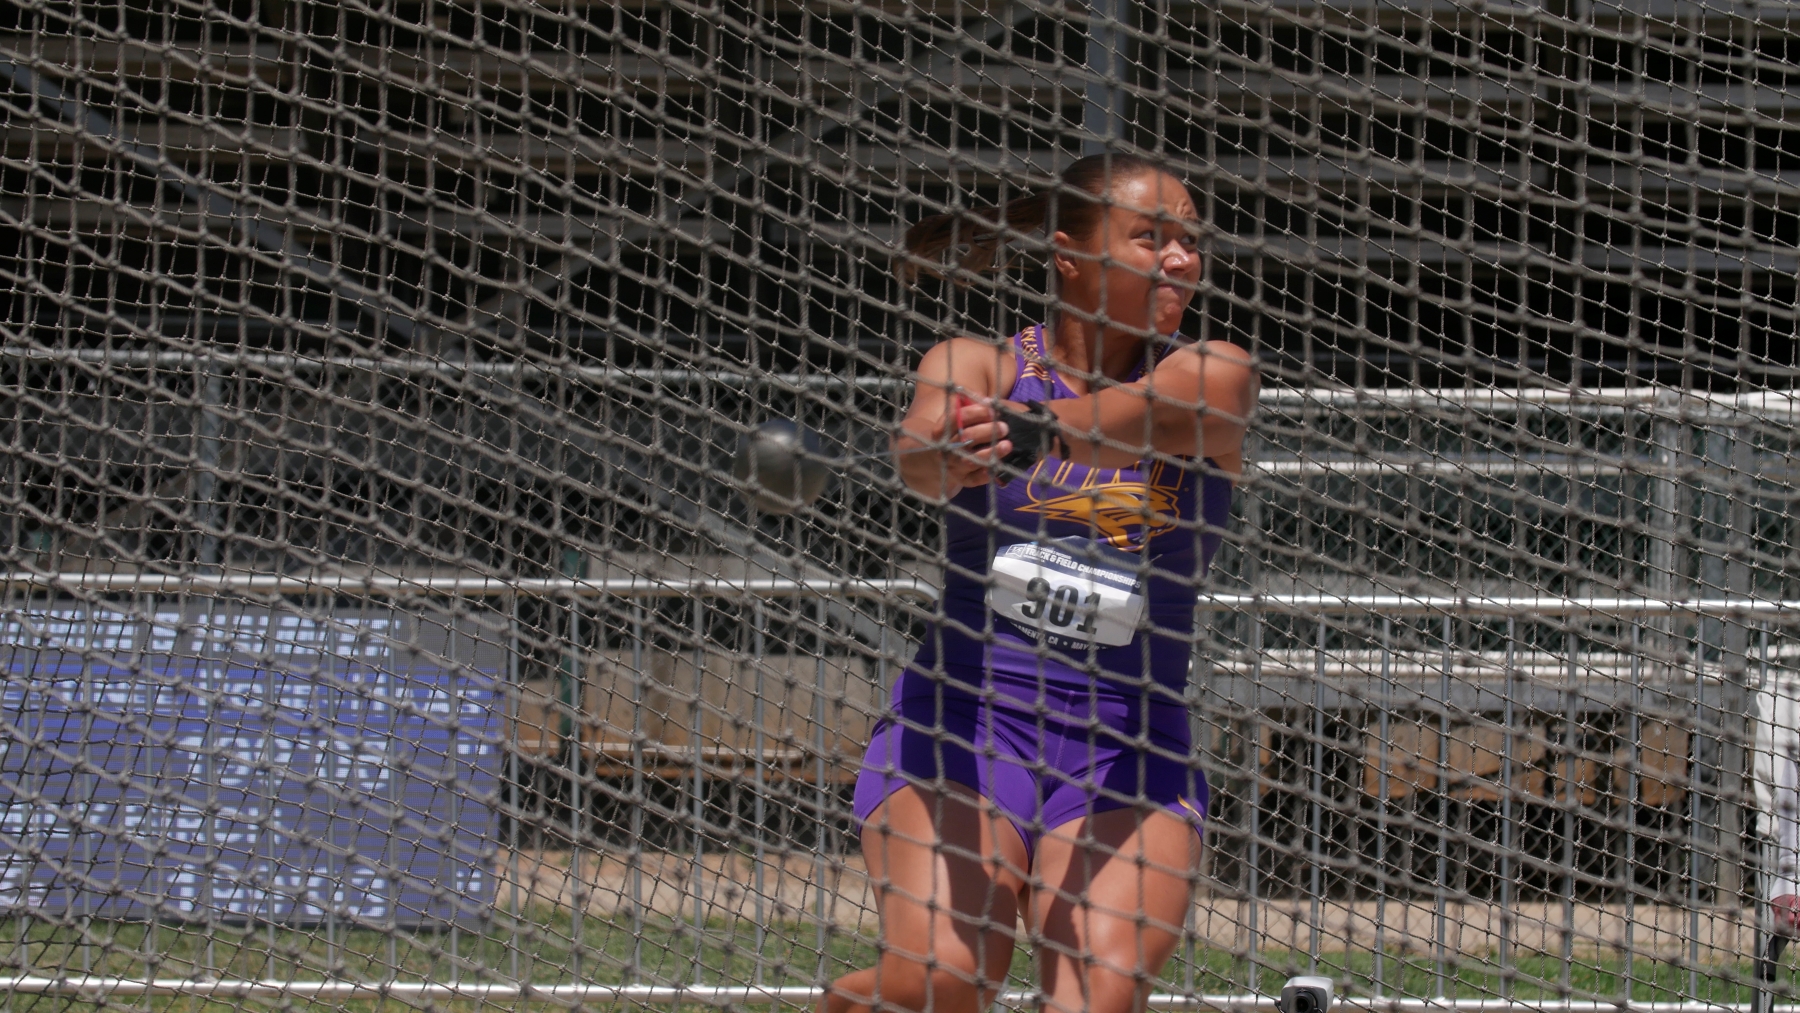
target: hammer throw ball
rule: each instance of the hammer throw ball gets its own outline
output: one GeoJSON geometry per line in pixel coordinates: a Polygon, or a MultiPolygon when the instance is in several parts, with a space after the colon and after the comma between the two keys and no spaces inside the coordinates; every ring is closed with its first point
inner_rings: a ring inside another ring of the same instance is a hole
{"type": "Polygon", "coordinates": [[[733,463],[732,474],[744,486],[743,490],[757,509],[767,513],[788,514],[816,501],[823,492],[832,474],[831,463],[824,455],[817,434],[789,420],[775,419],[763,423],[743,436],[733,463]]]}

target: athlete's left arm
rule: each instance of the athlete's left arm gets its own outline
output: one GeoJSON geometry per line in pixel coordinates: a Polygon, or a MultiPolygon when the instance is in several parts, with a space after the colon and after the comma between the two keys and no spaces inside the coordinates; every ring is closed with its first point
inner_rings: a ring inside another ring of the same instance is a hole
{"type": "Polygon", "coordinates": [[[1173,350],[1143,381],[1110,387],[1087,396],[1050,402],[1049,407],[1063,425],[1061,434],[1070,460],[1091,466],[1127,467],[1142,459],[1152,449],[1173,456],[1212,458],[1221,470],[1234,475],[1241,472],[1243,441],[1257,401],[1259,375],[1253,358],[1243,349],[1228,342],[1213,340],[1173,350]]]}

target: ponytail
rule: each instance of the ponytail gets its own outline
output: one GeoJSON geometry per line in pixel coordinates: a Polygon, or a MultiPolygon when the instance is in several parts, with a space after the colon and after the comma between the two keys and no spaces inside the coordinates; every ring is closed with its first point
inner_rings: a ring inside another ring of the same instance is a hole
{"type": "Polygon", "coordinates": [[[929,216],[910,226],[903,238],[896,273],[903,285],[910,286],[923,273],[955,278],[960,285],[966,283],[966,274],[984,274],[1004,269],[1012,259],[1001,254],[1009,236],[1051,230],[1065,232],[1078,239],[1087,239],[1103,219],[1108,197],[1119,182],[1146,174],[1167,171],[1150,159],[1130,154],[1102,154],[1083,157],[1070,165],[1054,184],[998,205],[929,216]],[[946,252],[961,248],[953,269],[944,263],[946,252]]]}
{"type": "Polygon", "coordinates": [[[1004,269],[1011,259],[1001,260],[1000,253],[1008,234],[1029,234],[1044,228],[1054,201],[1052,191],[1040,190],[997,206],[980,207],[961,212],[928,216],[907,229],[902,242],[903,257],[897,271],[903,284],[911,285],[922,272],[947,277],[942,261],[947,250],[966,247],[956,261],[956,272],[983,274],[1004,269]]]}

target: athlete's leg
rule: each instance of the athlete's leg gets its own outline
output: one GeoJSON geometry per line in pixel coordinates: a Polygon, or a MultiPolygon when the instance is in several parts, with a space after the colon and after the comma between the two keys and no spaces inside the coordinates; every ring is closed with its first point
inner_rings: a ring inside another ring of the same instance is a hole
{"type": "Polygon", "coordinates": [[[1176,946],[1184,924],[1201,855],[1200,839],[1193,824],[1165,810],[1114,809],[1074,820],[1047,832],[1036,847],[1031,915],[1042,940],[1043,989],[1050,1009],[1056,1013],[1142,1013],[1150,990],[1150,978],[1159,973],[1176,946]]]}
{"type": "Polygon", "coordinates": [[[991,1004],[1010,967],[1027,858],[1023,840],[1010,820],[971,790],[954,784],[941,793],[909,785],[894,792],[863,822],[862,845],[870,879],[875,886],[883,951],[878,966],[838,978],[826,995],[822,1013],[869,1013],[874,1010],[944,1013],[979,1013],[991,1004]]]}

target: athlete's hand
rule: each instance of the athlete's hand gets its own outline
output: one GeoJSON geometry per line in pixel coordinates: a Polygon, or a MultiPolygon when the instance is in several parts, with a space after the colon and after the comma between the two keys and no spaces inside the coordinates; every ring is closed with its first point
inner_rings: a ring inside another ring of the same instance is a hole
{"type": "MultiPolygon", "coordinates": [[[[1022,414],[1030,410],[1028,405],[1007,400],[983,399],[960,405],[955,413],[962,428],[963,438],[972,445],[988,444],[992,451],[991,462],[998,462],[1010,454],[1017,445],[1010,439],[1009,424],[1003,419],[1007,413],[1022,414]]],[[[1005,486],[1009,480],[1005,477],[998,477],[999,484],[1005,486]]],[[[994,479],[990,469],[990,480],[994,479]]]]}
{"type": "Polygon", "coordinates": [[[1006,446],[997,429],[974,428],[994,421],[972,422],[967,433],[961,417],[962,408],[996,396],[1003,366],[1011,367],[1010,349],[985,340],[959,337],[939,343],[927,352],[919,364],[914,396],[894,440],[899,476],[908,490],[920,496],[941,502],[971,487],[978,487],[992,482],[992,466],[1012,448],[1006,446]]]}
{"type": "Polygon", "coordinates": [[[954,412],[959,441],[969,444],[970,448],[985,448],[993,452],[993,460],[998,461],[1012,451],[1014,445],[1007,439],[1009,426],[1002,418],[1003,411],[1024,412],[1025,406],[1006,401],[966,398],[960,401],[954,412]]]}
{"type": "Polygon", "coordinates": [[[903,462],[909,469],[929,468],[942,476],[939,495],[947,499],[968,488],[993,482],[992,466],[1011,452],[1011,444],[1003,440],[1005,425],[996,420],[994,408],[959,391],[952,393],[952,405],[931,430],[922,434],[903,428],[895,449],[906,452],[903,462]]]}

